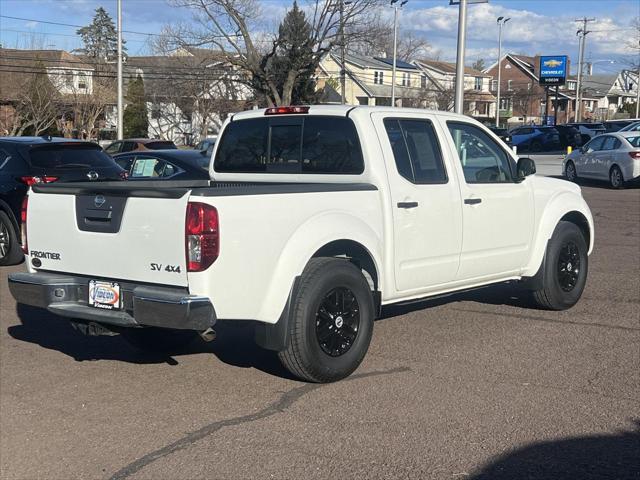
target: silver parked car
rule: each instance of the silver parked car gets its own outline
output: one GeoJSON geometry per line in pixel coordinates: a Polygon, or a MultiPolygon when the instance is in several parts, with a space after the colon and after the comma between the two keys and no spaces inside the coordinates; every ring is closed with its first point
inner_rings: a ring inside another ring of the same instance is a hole
{"type": "Polygon", "coordinates": [[[622,188],[625,183],[640,180],[640,132],[631,132],[619,132],[601,135],[597,136],[579,149],[566,156],[563,162],[563,174],[567,180],[575,181],[579,178],[586,178],[600,180],[608,180],[612,188],[622,188]]]}
{"type": "Polygon", "coordinates": [[[637,132],[640,131],[640,121],[636,121],[636,122],[630,124],[626,126],[619,130],[619,132],[624,132],[628,131],[633,132],[633,131],[637,132]]]}

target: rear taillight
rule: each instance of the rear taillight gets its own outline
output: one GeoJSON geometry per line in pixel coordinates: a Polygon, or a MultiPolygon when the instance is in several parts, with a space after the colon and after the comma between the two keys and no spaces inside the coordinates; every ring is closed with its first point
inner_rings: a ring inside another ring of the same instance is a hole
{"type": "Polygon", "coordinates": [[[631,151],[633,152],[629,152],[629,156],[632,158],[637,160],[640,159],[640,151],[631,151]]]}
{"type": "Polygon", "coordinates": [[[49,183],[57,181],[59,177],[49,176],[20,176],[20,181],[29,186],[40,183],[49,183]]]}
{"type": "Polygon", "coordinates": [[[25,254],[29,253],[28,252],[27,231],[27,221],[28,199],[27,194],[22,201],[21,212],[21,237],[22,249],[25,254]]]}
{"type": "Polygon", "coordinates": [[[211,205],[195,202],[190,202],[187,206],[185,226],[185,248],[187,267],[187,271],[192,272],[199,272],[207,269],[217,258],[219,254],[220,233],[219,232],[219,219],[217,209],[211,205]]]}

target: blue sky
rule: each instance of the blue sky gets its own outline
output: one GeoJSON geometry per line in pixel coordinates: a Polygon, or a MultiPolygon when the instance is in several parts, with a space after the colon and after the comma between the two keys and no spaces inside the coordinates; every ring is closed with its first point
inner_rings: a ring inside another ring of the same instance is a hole
{"type": "MultiPolygon", "coordinates": [[[[497,30],[494,19],[501,14],[512,18],[504,30],[503,48],[516,53],[529,54],[568,54],[575,60],[578,49],[575,18],[584,16],[597,18],[598,22],[590,26],[595,31],[588,36],[586,59],[596,61],[595,70],[601,73],[612,72],[624,67],[624,62],[632,59],[626,45],[637,34],[631,27],[632,20],[640,15],[640,0],[491,0],[486,4],[469,6],[469,27],[467,47],[467,64],[480,57],[489,63],[497,58],[497,30]],[[606,63],[612,60],[619,63],[606,63]]],[[[45,24],[41,21],[83,25],[90,23],[95,8],[102,6],[115,18],[117,0],[0,0],[0,29],[0,41],[5,47],[32,48],[58,48],[71,50],[79,46],[74,26],[45,24]],[[30,20],[9,19],[5,16],[25,18],[30,20]]],[[[454,60],[457,22],[457,8],[450,6],[448,0],[410,0],[400,17],[403,28],[425,38],[432,46],[433,54],[444,60],[454,60]]],[[[123,29],[138,32],[158,33],[164,25],[177,22],[191,22],[190,10],[173,6],[167,0],[123,0],[123,29]]],[[[279,0],[260,0],[266,21],[275,26],[291,1],[279,0]]],[[[151,52],[150,36],[136,34],[125,34],[130,55],[147,54],[151,52]]],[[[383,15],[391,15],[391,9],[385,9],[383,15]]]]}

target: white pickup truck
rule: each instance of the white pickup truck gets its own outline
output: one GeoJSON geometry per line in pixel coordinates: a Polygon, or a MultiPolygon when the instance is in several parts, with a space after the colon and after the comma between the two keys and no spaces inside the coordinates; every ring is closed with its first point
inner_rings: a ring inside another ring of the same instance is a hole
{"type": "Polygon", "coordinates": [[[18,302],[41,307],[68,318],[87,333],[120,333],[137,346],[151,348],[187,341],[199,333],[209,339],[217,319],[255,321],[257,344],[277,352],[287,370],[307,381],[326,382],[342,379],[357,368],[369,347],[375,317],[383,306],[508,281],[524,281],[542,309],[568,309],[578,301],[586,283],[588,258],[594,243],[593,220],[579,187],[566,181],[535,176],[535,164],[528,158],[519,159],[487,128],[467,117],[444,112],[380,107],[316,106],[275,108],[234,114],[226,121],[212,156],[210,182],[119,182],[34,185],[23,208],[23,239],[29,272],[10,274],[10,290],[18,302]]]}

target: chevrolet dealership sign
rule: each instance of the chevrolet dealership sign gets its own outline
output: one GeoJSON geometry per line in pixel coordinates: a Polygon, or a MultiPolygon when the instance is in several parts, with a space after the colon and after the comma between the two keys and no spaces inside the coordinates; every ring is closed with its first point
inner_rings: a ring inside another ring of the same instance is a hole
{"type": "Polygon", "coordinates": [[[564,85],[566,80],[567,72],[567,56],[542,56],[540,59],[540,70],[539,81],[540,85],[564,85]]]}

